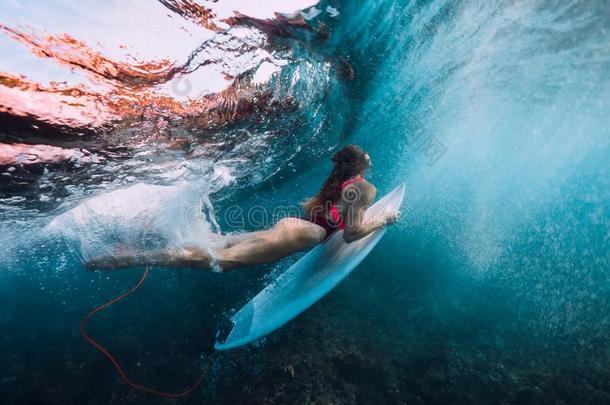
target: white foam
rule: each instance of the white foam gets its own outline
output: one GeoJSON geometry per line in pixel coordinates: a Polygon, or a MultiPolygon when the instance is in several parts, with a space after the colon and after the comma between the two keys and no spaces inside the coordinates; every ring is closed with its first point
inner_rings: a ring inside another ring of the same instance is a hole
{"type": "Polygon", "coordinates": [[[204,204],[208,209],[206,210],[214,224],[213,210],[207,197],[186,186],[163,186],[140,183],[127,188],[118,190],[97,196],[85,201],[76,207],[58,216],[44,229],[48,232],[59,233],[75,242],[80,248],[80,252],[85,260],[114,252],[118,249],[146,249],[162,246],[177,247],[194,245],[207,248],[223,243],[213,232],[203,213],[204,204]]]}

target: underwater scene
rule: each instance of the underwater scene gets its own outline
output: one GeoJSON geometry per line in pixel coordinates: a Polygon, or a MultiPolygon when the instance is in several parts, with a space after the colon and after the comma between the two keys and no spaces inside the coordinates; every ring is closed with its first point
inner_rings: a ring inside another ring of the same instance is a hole
{"type": "Polygon", "coordinates": [[[610,404],[610,6],[606,1],[570,0],[129,0],[0,0],[0,404],[610,404]],[[328,230],[303,214],[310,201],[331,202],[343,225],[328,230]],[[363,212],[383,195],[393,200],[394,214],[363,212]],[[251,338],[229,348],[231,335],[244,332],[251,338]],[[352,206],[356,213],[354,226],[346,214],[352,206]],[[402,207],[396,187],[405,184],[402,207]],[[354,189],[359,199],[356,203],[346,191],[354,189]]]}

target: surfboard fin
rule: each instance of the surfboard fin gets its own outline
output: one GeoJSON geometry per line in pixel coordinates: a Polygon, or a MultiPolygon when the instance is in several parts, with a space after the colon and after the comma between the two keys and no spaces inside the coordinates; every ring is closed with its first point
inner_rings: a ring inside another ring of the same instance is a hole
{"type": "Polygon", "coordinates": [[[216,342],[222,344],[226,342],[226,340],[232,331],[235,326],[235,322],[227,318],[220,321],[216,335],[216,342]]]}

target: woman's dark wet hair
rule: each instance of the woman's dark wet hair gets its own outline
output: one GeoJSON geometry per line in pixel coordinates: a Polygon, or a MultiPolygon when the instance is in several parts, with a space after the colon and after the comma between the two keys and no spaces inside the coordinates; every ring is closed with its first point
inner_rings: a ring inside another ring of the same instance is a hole
{"type": "Polygon", "coordinates": [[[326,211],[331,204],[339,200],[341,193],[341,186],[343,182],[358,175],[363,174],[366,169],[370,166],[370,161],[366,153],[359,147],[355,145],[347,145],[332,156],[333,168],[329,176],[316,196],[305,202],[303,206],[305,212],[312,213],[315,207],[323,207],[326,211]]]}

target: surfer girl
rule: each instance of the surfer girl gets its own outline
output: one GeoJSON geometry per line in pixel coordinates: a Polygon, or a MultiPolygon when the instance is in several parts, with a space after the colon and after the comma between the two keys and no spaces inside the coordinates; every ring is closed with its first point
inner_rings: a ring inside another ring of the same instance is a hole
{"type": "Polygon", "coordinates": [[[348,145],[332,156],[333,169],[317,194],[303,203],[304,216],[300,218],[283,218],[270,229],[227,236],[223,247],[211,251],[205,247],[191,246],[143,251],[129,251],[92,260],[85,264],[90,269],[113,269],[144,265],[154,265],[166,267],[190,267],[206,269],[221,269],[225,271],[236,268],[276,261],[298,251],[310,249],[326,239],[334,232],[340,229],[344,229],[343,238],[347,244],[364,237],[374,231],[396,221],[398,216],[398,212],[391,212],[375,222],[364,222],[364,213],[375,198],[376,188],[364,178],[366,172],[371,166],[371,158],[362,149],[354,145],[348,145]]]}

